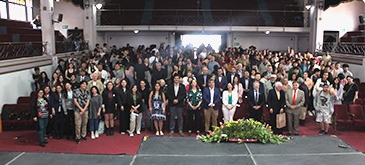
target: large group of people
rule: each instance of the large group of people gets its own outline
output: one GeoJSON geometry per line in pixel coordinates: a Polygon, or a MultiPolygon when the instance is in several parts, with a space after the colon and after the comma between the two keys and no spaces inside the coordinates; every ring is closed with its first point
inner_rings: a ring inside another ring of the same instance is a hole
{"type": "Polygon", "coordinates": [[[249,117],[259,121],[263,120],[263,110],[266,105],[270,115],[270,125],[275,133],[282,134],[283,130],[276,127],[276,118],[278,113],[287,113],[289,135],[299,134],[300,117],[303,113],[311,116],[316,115],[316,121],[320,123],[321,129],[320,134],[328,134],[328,129],[331,119],[334,104],[353,104],[357,96],[358,87],[353,81],[352,75],[347,64],[333,63],[331,57],[328,52],[322,56],[315,56],[307,52],[296,52],[288,46],[288,51],[280,52],[275,52],[268,50],[257,50],[253,45],[246,49],[241,47],[235,48],[227,48],[217,51],[208,46],[202,45],[195,50],[192,46],[161,46],[152,45],[148,48],[141,44],[136,50],[128,44],[120,49],[114,46],[110,49],[107,44],[97,45],[90,53],[82,52],[81,57],[77,58],[72,53],[68,59],[60,59],[57,67],[49,79],[46,72],[40,72],[39,68],[35,68],[34,81],[34,86],[37,96],[31,103],[32,118],[38,131],[40,146],[44,146],[49,142],[45,140],[53,135],[58,139],[62,139],[65,134],[67,139],[74,138],[77,144],[86,140],[88,122],[91,134],[91,140],[99,137],[99,122],[101,118],[104,122],[106,136],[114,136],[114,120],[119,119],[119,133],[128,135],[132,137],[146,130],[152,131],[153,125],[157,136],[163,136],[163,122],[169,119],[169,135],[173,136],[176,129],[180,136],[184,136],[183,112],[186,105],[188,120],[187,124],[188,135],[192,135],[193,125],[195,119],[195,131],[197,135],[201,134],[201,111],[204,111],[204,132],[208,134],[212,127],[218,125],[218,114],[222,110],[224,122],[233,120],[238,107],[243,104],[248,104],[249,117]]]}

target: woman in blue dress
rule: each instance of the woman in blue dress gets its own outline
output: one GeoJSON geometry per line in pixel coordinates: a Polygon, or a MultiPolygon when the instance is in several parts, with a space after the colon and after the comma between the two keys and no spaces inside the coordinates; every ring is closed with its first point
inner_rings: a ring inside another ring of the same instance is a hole
{"type": "Polygon", "coordinates": [[[164,135],[162,129],[163,125],[163,121],[167,120],[166,119],[166,114],[165,109],[166,105],[165,96],[163,92],[161,91],[160,84],[158,83],[156,83],[154,87],[154,90],[150,93],[149,98],[149,105],[150,109],[149,110],[152,115],[151,116],[151,120],[154,120],[154,124],[156,129],[156,135],[159,136],[159,135],[162,136],[164,135]]]}

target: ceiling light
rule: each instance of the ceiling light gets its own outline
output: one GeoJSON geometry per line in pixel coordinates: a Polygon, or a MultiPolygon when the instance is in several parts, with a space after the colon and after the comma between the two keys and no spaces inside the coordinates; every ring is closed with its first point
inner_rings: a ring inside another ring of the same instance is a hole
{"type": "Polygon", "coordinates": [[[310,4],[308,4],[304,7],[308,10],[312,7],[310,4]]]}
{"type": "Polygon", "coordinates": [[[135,34],[139,33],[139,31],[140,30],[136,29],[134,31],[135,34]]]}
{"type": "Polygon", "coordinates": [[[270,31],[268,29],[265,33],[266,35],[270,34],[270,31]]]}
{"type": "Polygon", "coordinates": [[[101,9],[103,5],[100,3],[99,3],[95,5],[97,9],[101,9]]]}

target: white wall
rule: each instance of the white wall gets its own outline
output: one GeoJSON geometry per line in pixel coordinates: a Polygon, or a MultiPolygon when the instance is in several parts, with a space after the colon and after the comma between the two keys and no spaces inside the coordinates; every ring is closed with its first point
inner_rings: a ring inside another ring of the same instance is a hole
{"type": "MultiPolygon", "coordinates": [[[[0,93],[0,106],[1,104],[0,112],[1,114],[2,106],[5,104],[16,104],[18,97],[23,96],[30,96],[32,89],[31,87],[32,75],[35,71],[32,69],[29,69],[21,71],[5,74],[1,74],[0,77],[1,82],[0,89],[2,89],[0,93]]],[[[50,78],[51,75],[53,70],[52,65],[50,65],[46,66],[40,67],[40,72],[45,71],[50,78]]]]}
{"type": "Polygon", "coordinates": [[[70,2],[68,2],[61,0],[59,1],[61,2],[54,2],[54,14],[53,19],[56,20],[57,20],[59,12],[63,14],[63,19],[61,23],[56,23],[54,24],[55,30],[59,30],[66,38],[67,36],[67,29],[62,29],[62,26],[67,24],[69,29],[73,29],[76,27],[78,27],[80,29],[84,29],[84,21],[83,23],[84,14],[83,10],[81,8],[74,5],[69,1],[70,2]]]}
{"type": "MultiPolygon", "coordinates": [[[[105,32],[104,35],[105,42],[110,46],[115,45],[119,48],[124,46],[128,43],[132,46],[136,48],[140,45],[144,45],[148,47],[152,44],[157,44],[155,45],[159,46],[161,42],[165,42],[165,46],[171,44],[169,41],[174,40],[173,41],[173,45],[175,41],[175,38],[171,38],[170,39],[168,38],[172,36],[167,32],[140,32],[136,34],[132,31],[129,32],[105,32]]],[[[97,39],[99,44],[102,44],[102,39],[101,39],[98,34],[98,39],[97,39]]]]}
{"type": "Polygon", "coordinates": [[[341,37],[347,33],[345,32],[351,31],[355,31],[358,29],[359,21],[359,15],[364,14],[365,14],[365,2],[355,0],[347,3],[342,3],[336,7],[331,7],[325,11],[319,9],[317,21],[318,20],[316,41],[317,47],[318,49],[318,42],[321,46],[323,42],[323,32],[326,31],[339,31],[339,37],[341,37]]]}
{"type": "MultiPolygon", "coordinates": [[[[308,34],[306,33],[271,33],[268,35],[262,32],[233,32],[233,43],[231,44],[238,43],[244,48],[247,48],[252,45],[256,46],[256,48],[260,50],[265,49],[269,49],[275,51],[286,51],[288,46],[292,47],[293,48],[297,51],[307,51],[309,48],[308,34]]],[[[228,45],[231,46],[229,43],[230,42],[230,38],[228,36],[228,45]]]]}

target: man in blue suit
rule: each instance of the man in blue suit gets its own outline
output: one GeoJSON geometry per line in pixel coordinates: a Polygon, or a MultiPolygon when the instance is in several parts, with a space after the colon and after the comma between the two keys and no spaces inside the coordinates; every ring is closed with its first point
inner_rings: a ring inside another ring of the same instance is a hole
{"type": "Polygon", "coordinates": [[[216,80],[215,87],[219,89],[221,93],[222,93],[225,88],[226,88],[227,82],[227,78],[223,75],[223,71],[222,68],[219,68],[217,72],[218,75],[217,76],[216,80]]]}
{"type": "Polygon", "coordinates": [[[204,105],[203,106],[204,110],[205,122],[205,130],[206,134],[208,134],[210,129],[210,122],[212,119],[212,126],[217,126],[217,120],[218,116],[219,104],[221,97],[220,91],[219,89],[215,87],[215,81],[213,80],[209,80],[209,88],[205,88],[203,92],[204,105]]]}

